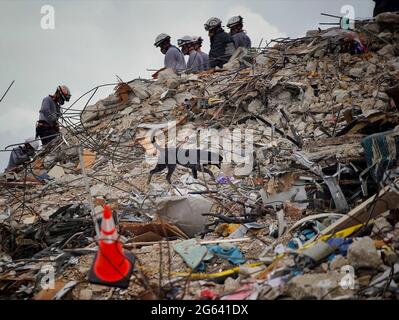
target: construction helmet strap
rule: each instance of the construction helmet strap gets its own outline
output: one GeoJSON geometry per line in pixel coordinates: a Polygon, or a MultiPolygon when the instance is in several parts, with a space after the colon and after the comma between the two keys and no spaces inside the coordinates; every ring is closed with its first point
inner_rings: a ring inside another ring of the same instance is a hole
{"type": "Polygon", "coordinates": [[[66,100],[66,98],[62,91],[61,86],[58,86],[57,89],[58,92],[61,97],[65,100],[66,100]]]}
{"type": "Polygon", "coordinates": [[[60,95],[58,99],[57,98],[57,103],[60,105],[64,105],[65,101],[65,99],[60,95]]]}
{"type": "Polygon", "coordinates": [[[70,100],[70,96],[65,94],[64,93],[61,86],[58,86],[57,89],[58,93],[59,91],[59,95],[64,101],[68,101],[70,100]]]}

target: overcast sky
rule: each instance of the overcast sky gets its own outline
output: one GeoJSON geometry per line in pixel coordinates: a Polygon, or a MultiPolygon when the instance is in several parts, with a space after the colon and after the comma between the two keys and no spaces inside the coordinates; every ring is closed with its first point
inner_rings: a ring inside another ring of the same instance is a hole
{"type": "MultiPolygon", "coordinates": [[[[67,84],[71,90],[73,100],[97,85],[116,82],[116,74],[126,81],[139,77],[150,78],[151,73],[145,69],[157,69],[163,66],[163,55],[153,45],[155,37],[162,32],[170,34],[174,44],[179,36],[187,35],[200,35],[205,39],[203,47],[204,51],[209,51],[209,41],[203,26],[208,18],[214,16],[220,17],[225,25],[231,16],[240,14],[244,19],[244,26],[254,45],[258,45],[262,39],[267,40],[282,36],[294,37],[303,36],[307,30],[317,29],[319,22],[330,22],[335,19],[320,16],[321,12],[339,15],[342,6],[348,4],[354,7],[356,17],[371,17],[374,4],[371,0],[278,0],[238,1],[234,0],[196,1],[182,0],[178,1],[126,0],[115,1],[107,0],[62,1],[20,0],[0,0],[0,98],[12,80],[16,82],[0,105],[0,150],[9,144],[18,143],[35,134],[35,125],[42,99],[47,95],[53,93],[58,84],[67,84]],[[43,16],[40,9],[45,5],[52,5],[55,11],[55,30],[42,30],[41,23],[43,16]]],[[[0,172],[7,165],[9,153],[0,152],[0,172]]],[[[95,97],[95,101],[106,96],[107,92],[102,91],[95,97]]]]}

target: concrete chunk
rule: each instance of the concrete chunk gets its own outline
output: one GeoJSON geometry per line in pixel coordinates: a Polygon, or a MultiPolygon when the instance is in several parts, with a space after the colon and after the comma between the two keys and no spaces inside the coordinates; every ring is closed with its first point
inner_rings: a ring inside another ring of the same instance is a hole
{"type": "Polygon", "coordinates": [[[374,242],[370,237],[363,237],[362,239],[356,240],[350,245],[348,249],[348,253],[347,257],[351,265],[356,268],[372,268],[376,269],[380,268],[383,264],[381,257],[375,247],[374,242]]]}

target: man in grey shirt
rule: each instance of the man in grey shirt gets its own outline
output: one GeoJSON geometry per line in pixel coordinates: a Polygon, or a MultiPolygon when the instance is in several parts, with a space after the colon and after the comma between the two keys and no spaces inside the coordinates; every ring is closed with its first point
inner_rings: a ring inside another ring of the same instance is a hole
{"type": "Polygon", "coordinates": [[[230,30],[230,33],[234,41],[235,47],[236,49],[240,47],[249,48],[251,48],[251,41],[250,39],[243,29],[243,18],[240,16],[235,16],[231,18],[230,18],[228,22],[227,26],[230,30]]]}
{"type": "Polygon", "coordinates": [[[6,171],[13,171],[21,165],[25,163],[30,160],[30,158],[34,156],[35,152],[39,147],[39,142],[33,138],[28,138],[23,146],[19,146],[13,149],[11,153],[6,171]]]}
{"type": "Polygon", "coordinates": [[[202,69],[204,70],[208,70],[209,68],[209,55],[201,50],[203,39],[200,37],[193,37],[194,43],[195,41],[194,46],[195,50],[201,55],[203,61],[203,65],[202,69]]]}
{"type": "Polygon", "coordinates": [[[170,40],[170,36],[164,33],[162,33],[156,37],[155,41],[154,46],[159,47],[161,51],[165,56],[164,63],[164,67],[173,69],[176,72],[183,72],[186,68],[186,64],[183,53],[176,47],[171,44],[170,40]]]}
{"type": "Polygon", "coordinates": [[[59,130],[58,120],[61,115],[61,111],[60,106],[64,104],[65,101],[69,101],[71,96],[70,91],[65,85],[61,85],[63,86],[58,86],[56,91],[54,95],[50,95],[44,98],[39,112],[39,120],[36,127],[36,138],[41,137],[42,145],[46,145],[55,138],[59,130]]]}
{"type": "Polygon", "coordinates": [[[203,60],[201,55],[195,49],[195,43],[194,39],[190,36],[185,36],[179,39],[178,40],[178,44],[182,49],[183,54],[188,55],[189,57],[187,64],[187,73],[193,73],[198,72],[203,70],[203,60]]]}
{"type": "Polygon", "coordinates": [[[53,96],[49,95],[43,99],[40,111],[39,112],[39,121],[44,121],[50,125],[55,126],[61,114],[60,107],[60,105],[54,100],[53,96]]]}

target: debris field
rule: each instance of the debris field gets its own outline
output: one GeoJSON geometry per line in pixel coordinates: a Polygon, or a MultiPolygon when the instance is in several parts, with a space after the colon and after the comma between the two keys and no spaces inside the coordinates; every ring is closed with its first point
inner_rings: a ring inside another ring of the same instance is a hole
{"type": "Polygon", "coordinates": [[[177,75],[168,69],[160,72],[156,80],[137,79],[94,88],[63,110],[61,136],[50,143],[19,173],[4,173],[0,179],[0,299],[76,299],[83,300],[100,299],[201,299],[220,300],[311,299],[397,299],[399,295],[399,184],[397,166],[399,154],[399,14],[384,12],[372,20],[357,20],[354,32],[336,28],[310,31],[303,37],[296,39],[274,39],[264,47],[238,50],[223,68],[194,74],[177,75]],[[121,243],[125,249],[135,256],[134,269],[128,288],[124,289],[90,283],[87,277],[99,244],[93,219],[100,219],[105,203],[111,207],[121,243]],[[150,138],[152,131],[159,146],[168,142],[189,149],[216,139],[210,150],[222,155],[224,160],[220,168],[209,166],[214,176],[200,171],[196,180],[188,168],[178,165],[169,184],[165,178],[166,172],[153,175],[151,182],[147,183],[149,172],[156,165],[158,152],[150,138]],[[104,86],[113,87],[113,93],[95,103],[95,96],[104,86]]]}

